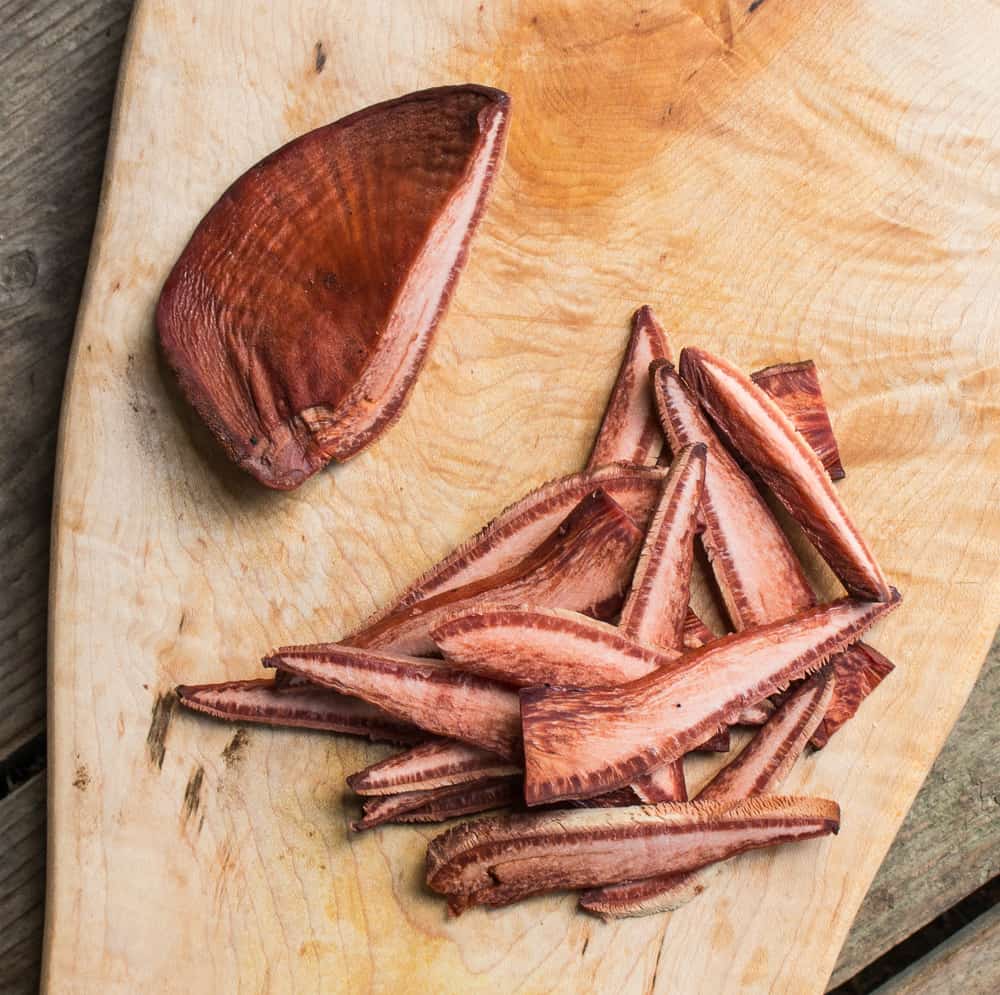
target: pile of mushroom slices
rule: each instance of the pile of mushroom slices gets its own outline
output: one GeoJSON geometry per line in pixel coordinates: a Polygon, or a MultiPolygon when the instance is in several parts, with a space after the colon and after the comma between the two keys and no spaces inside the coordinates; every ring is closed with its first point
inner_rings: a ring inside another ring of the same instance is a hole
{"type": "Polygon", "coordinates": [[[363,803],[356,831],[390,823],[429,823],[505,808],[514,812],[458,824],[430,841],[426,880],[456,914],[473,905],[498,906],[551,890],[576,889],[582,909],[611,918],[675,909],[705,889],[709,867],[747,850],[837,833],[840,813],[836,801],[774,794],[808,744],[821,749],[892,669],[892,664],[859,638],[900,602],[833,487],[845,475],[813,363],[787,363],[747,376],[727,361],[689,347],[674,367],[665,334],[648,307],[636,312],[628,347],[586,469],[534,489],[420,578],[387,608],[340,642],[279,648],[264,659],[275,678],[177,688],[182,705],[219,718],[349,733],[407,748],[347,778],[363,803]],[[846,595],[821,604],[764,493],[781,504],[837,576],[846,595]],[[695,541],[702,544],[732,632],[718,637],[690,608],[695,541]],[[683,760],[691,751],[729,752],[731,726],[754,727],[750,742],[689,801],[683,760]]]}

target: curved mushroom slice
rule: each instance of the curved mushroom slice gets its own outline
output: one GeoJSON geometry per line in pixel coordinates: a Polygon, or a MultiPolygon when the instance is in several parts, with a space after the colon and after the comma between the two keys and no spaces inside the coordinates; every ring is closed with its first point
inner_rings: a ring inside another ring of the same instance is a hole
{"type": "Polygon", "coordinates": [[[893,663],[866,643],[858,642],[831,660],[835,676],[835,687],[832,702],[823,719],[812,736],[811,743],[814,748],[819,749],[826,745],[833,733],[854,716],[862,702],[894,668],[893,663]]]}
{"type": "Polygon", "coordinates": [[[788,686],[790,682],[819,668],[828,658],[856,640],[864,630],[895,607],[898,595],[888,602],[876,603],[847,599],[803,611],[790,619],[722,638],[701,649],[692,651],[670,666],[624,686],[583,691],[530,688],[521,691],[521,714],[526,777],[525,798],[530,805],[599,794],[633,782],[638,776],[684,755],[722,726],[734,723],[744,705],[758,701],[788,686]]]}
{"type": "Polygon", "coordinates": [[[528,556],[551,535],[558,526],[587,495],[599,489],[620,505],[638,527],[644,531],[657,500],[666,470],[617,463],[589,472],[576,473],[553,480],[537,488],[507,508],[482,529],[421,576],[394,601],[367,619],[357,631],[343,641],[348,643],[365,637],[365,633],[388,616],[441,593],[500,573],[528,556]]]}
{"type": "MultiPolygon", "coordinates": [[[[802,752],[821,720],[831,700],[833,687],[832,665],[828,664],[824,669],[800,684],[747,746],[736,758],[720,770],[698,795],[698,800],[735,804],[746,798],[776,791],[802,752]]],[[[608,918],[639,916],[676,909],[704,890],[710,868],[697,871],[621,883],[584,893],[578,902],[582,908],[608,918]]]]}
{"type": "Polygon", "coordinates": [[[163,287],[156,316],[161,346],[186,396],[233,460],[267,486],[286,490],[297,486],[332,459],[345,460],[370,443],[399,416],[463,265],[502,151],[508,123],[509,97],[498,90],[471,85],[422,91],[370,107],[296,139],[252,167],[227,190],[198,226],[163,287]]]}
{"type": "Polygon", "coordinates": [[[852,596],[885,602],[891,596],[890,587],[877,561],[844,507],[821,461],[769,395],[729,362],[699,349],[685,349],[681,356],[681,372],[698,394],[702,404],[738,452],[746,458],[769,488],[800,525],[852,596]]]}
{"type": "Polygon", "coordinates": [[[518,800],[520,796],[520,776],[487,778],[468,784],[449,785],[429,790],[419,790],[370,798],[364,802],[362,818],[351,823],[351,830],[362,831],[389,822],[435,822],[461,815],[466,815],[506,806],[518,800]]]}
{"type": "Polygon", "coordinates": [[[409,743],[419,740],[424,735],[415,725],[401,720],[369,703],[314,685],[277,687],[271,678],[233,681],[207,685],[180,685],[176,690],[180,703],[187,708],[219,719],[275,726],[295,727],[367,737],[374,742],[409,743]]]}
{"type": "Polygon", "coordinates": [[[677,651],[683,649],[694,552],[694,542],[705,473],[706,446],[697,444],[681,450],[672,464],[646,537],[632,580],[632,585],[621,612],[619,627],[625,634],[640,642],[677,651]]]}
{"type": "MultiPolygon", "coordinates": [[[[625,634],[644,643],[679,652],[683,649],[696,531],[705,470],[706,446],[697,444],[681,450],[673,461],[637,564],[629,594],[622,609],[619,627],[625,634]]],[[[687,801],[683,760],[680,758],[638,779],[631,787],[643,802],[687,801]]]]}
{"type": "Polygon", "coordinates": [[[521,753],[520,719],[517,694],[503,685],[458,671],[438,661],[343,646],[328,644],[321,647],[286,647],[279,649],[264,661],[265,665],[293,672],[312,682],[367,701],[395,716],[433,734],[467,742],[510,760],[519,760],[521,753]]]}
{"type": "Polygon", "coordinates": [[[432,637],[450,664],[463,670],[519,687],[549,684],[583,687],[595,687],[624,684],[680,659],[680,654],[641,644],[629,638],[616,627],[573,612],[557,609],[498,606],[484,604],[453,614],[432,632],[432,637]]]}
{"type": "Polygon", "coordinates": [[[803,751],[826,712],[832,698],[834,684],[833,665],[829,662],[824,668],[800,683],[755,735],[748,745],[728,764],[720,769],[699,793],[698,798],[734,803],[746,797],[775,792],[783,782],[803,751]]]}
{"type": "Polygon", "coordinates": [[[618,460],[651,467],[656,464],[663,446],[663,437],[652,404],[649,386],[649,366],[655,359],[671,359],[667,336],[648,305],[640,308],[633,315],[631,333],[616,381],[609,399],[596,440],[587,464],[589,470],[618,460]]]}
{"type": "Polygon", "coordinates": [[[751,380],[764,390],[782,410],[799,433],[820,459],[832,480],[841,480],[846,476],[822,392],[816,367],[811,359],[800,362],[774,365],[751,374],[751,380]]]}
{"type": "Polygon", "coordinates": [[[622,880],[692,870],[752,849],[828,835],[839,829],[839,808],[835,802],[819,799],[771,796],[751,799],[731,807],[717,802],[667,803],[651,806],[563,811],[486,819],[460,825],[433,839],[427,850],[427,883],[431,889],[448,896],[449,908],[456,914],[475,904],[499,905],[546,891],[590,887],[622,880]]]}
{"type": "MultiPolygon", "coordinates": [[[[720,441],[690,391],[672,366],[659,363],[652,372],[655,404],[670,446],[675,449],[700,441],[708,446],[708,456],[702,502],[705,524],[702,540],[730,619],[736,631],[778,620],[817,603],[812,589],[785,534],[757,490],[720,441]]],[[[848,698],[848,689],[855,686],[861,693],[873,689],[883,677],[873,663],[861,680],[840,679],[835,689],[832,710],[848,719],[857,709],[862,697],[848,698]]],[[[857,669],[841,662],[840,669],[857,669]]],[[[740,724],[747,724],[748,716],[743,716],[740,724]]]]}
{"type": "Polygon", "coordinates": [[[429,632],[454,608],[488,600],[513,603],[527,602],[588,612],[601,617],[611,617],[620,609],[642,540],[642,533],[622,508],[601,489],[584,497],[560,526],[528,556],[501,572],[436,594],[381,620],[346,641],[352,646],[386,650],[416,656],[432,655],[436,649],[429,632]]]}
{"type": "Polygon", "coordinates": [[[462,790],[455,789],[455,793],[429,802],[416,809],[400,814],[395,821],[402,823],[423,823],[440,822],[463,815],[470,815],[506,807],[519,802],[521,798],[521,778],[510,778],[461,786],[462,790]]]}
{"type": "Polygon", "coordinates": [[[520,768],[489,752],[467,744],[444,739],[432,739],[348,776],[347,783],[356,793],[364,795],[390,795],[419,789],[426,790],[519,773],[520,768]]]}

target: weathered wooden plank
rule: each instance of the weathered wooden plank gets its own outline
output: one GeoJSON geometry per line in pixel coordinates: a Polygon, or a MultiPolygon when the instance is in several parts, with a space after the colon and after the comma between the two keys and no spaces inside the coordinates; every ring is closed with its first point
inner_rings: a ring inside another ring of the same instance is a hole
{"type": "Polygon", "coordinates": [[[0,0],[0,190],[0,421],[6,434],[0,452],[0,549],[0,701],[0,759],[43,728],[45,704],[45,637],[50,509],[56,428],[67,356],[94,222],[118,60],[131,0],[53,0],[37,3],[0,0]]]}
{"type": "Polygon", "coordinates": [[[1000,990],[1000,906],[994,906],[911,966],[877,989],[875,995],[992,995],[1000,990]]]}
{"type": "Polygon", "coordinates": [[[847,979],[1000,872],[1000,637],[996,639],[966,706],[902,826],[856,918],[830,982],[831,988],[847,979]]]}
{"type": "Polygon", "coordinates": [[[0,862],[0,991],[10,995],[37,991],[41,952],[45,867],[45,775],[39,773],[0,802],[0,838],[3,842],[3,858],[0,862]]]}

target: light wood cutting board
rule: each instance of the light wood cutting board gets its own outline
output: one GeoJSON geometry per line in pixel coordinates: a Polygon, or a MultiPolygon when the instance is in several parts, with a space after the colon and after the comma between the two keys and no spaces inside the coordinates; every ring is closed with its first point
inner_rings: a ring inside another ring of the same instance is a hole
{"type": "Polygon", "coordinates": [[[1000,17],[990,4],[760,0],[754,3],[456,2],[436,0],[257,3],[140,0],[125,53],[101,211],[66,393],[58,471],[51,611],[50,833],[45,985],[54,992],[821,992],[866,887],[973,683],[1000,613],[1000,519],[998,502],[1000,367],[1000,17]],[[618,364],[630,311],[644,301],[657,306],[676,344],[698,343],[752,367],[811,356],[819,363],[849,476],[839,487],[907,602],[871,639],[899,665],[854,723],[792,776],[788,790],[837,798],[845,811],[839,837],[739,859],[701,900],[672,915],[607,925],[577,913],[569,895],[451,920],[421,886],[423,850],[434,829],[391,828],[349,839],[343,775],[382,754],[344,738],[223,726],[171,710],[172,686],[254,674],[260,653],[278,643],[337,637],[532,484],[581,466],[618,364]],[[467,80],[503,87],[515,100],[508,157],[463,279],[403,420],[368,452],[288,495],[269,493],[227,465],[172,397],[157,361],[151,315],[162,281],[198,219],[237,174],[287,139],[370,103],[417,88],[467,80]]]}

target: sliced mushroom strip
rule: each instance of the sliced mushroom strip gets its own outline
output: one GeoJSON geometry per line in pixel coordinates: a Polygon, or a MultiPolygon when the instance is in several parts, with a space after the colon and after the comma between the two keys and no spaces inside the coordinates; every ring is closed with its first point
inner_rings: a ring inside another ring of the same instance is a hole
{"type": "Polygon", "coordinates": [[[360,795],[394,795],[405,791],[426,790],[519,773],[522,769],[485,750],[449,739],[433,739],[358,771],[347,778],[348,785],[360,795]]]}
{"type": "Polygon", "coordinates": [[[723,726],[734,723],[743,707],[784,689],[790,682],[819,668],[828,658],[859,638],[863,631],[894,608],[899,599],[897,594],[889,602],[877,603],[847,599],[803,611],[790,619],[722,638],[701,649],[689,652],[682,660],[622,687],[582,690],[530,688],[520,691],[526,779],[525,798],[530,805],[599,794],[633,782],[638,776],[682,756],[723,726]]]}
{"type": "Polygon", "coordinates": [[[633,315],[631,333],[615,384],[606,407],[601,425],[587,464],[589,470],[619,460],[641,465],[655,465],[663,446],[663,439],[652,403],[649,385],[649,366],[655,359],[671,359],[666,335],[649,306],[642,306],[633,315]]]}
{"type": "Polygon", "coordinates": [[[432,655],[436,649],[429,635],[435,624],[456,608],[487,600],[515,603],[527,602],[588,612],[601,617],[611,617],[619,611],[642,543],[642,533],[621,507],[602,490],[596,490],[584,497],[557,529],[524,559],[496,574],[442,592],[391,615],[348,640],[351,646],[386,650],[416,656],[432,655]]]}
{"type": "Polygon", "coordinates": [[[818,749],[823,747],[840,727],[856,714],[860,704],[894,668],[893,664],[880,653],[865,643],[858,642],[833,658],[831,662],[835,676],[835,686],[832,701],[822,721],[812,736],[811,745],[818,749]]]}
{"type": "Polygon", "coordinates": [[[581,687],[597,687],[627,683],[678,660],[682,654],[645,645],[629,638],[616,627],[573,612],[561,610],[484,604],[452,615],[433,631],[432,637],[450,664],[467,671],[520,687],[547,684],[581,687]]]}
{"type": "Polygon", "coordinates": [[[837,803],[821,799],[770,796],[751,799],[733,806],[717,802],[667,803],[649,806],[561,811],[480,820],[456,827],[433,839],[427,850],[427,883],[433,890],[448,896],[449,908],[456,914],[475,904],[500,905],[546,891],[592,887],[617,881],[692,870],[751,849],[815,838],[838,832],[840,815],[837,803]]]}
{"type": "Polygon", "coordinates": [[[621,611],[619,627],[624,633],[637,641],[675,651],[683,649],[694,552],[694,537],[698,529],[698,512],[705,474],[706,446],[698,444],[681,450],[671,466],[637,563],[629,592],[621,611]]]}
{"type": "Polygon", "coordinates": [[[507,686],[458,671],[442,662],[350,647],[328,645],[318,649],[311,647],[288,647],[279,649],[264,661],[266,665],[290,671],[313,682],[362,699],[430,733],[467,742],[510,760],[520,760],[520,723],[517,694],[507,686]]]}
{"type": "MultiPolygon", "coordinates": [[[[776,791],[800,755],[822,719],[831,700],[833,687],[832,664],[827,664],[821,671],[799,684],[767,723],[736,758],[720,770],[698,795],[698,800],[735,804],[746,798],[776,791]]],[[[608,918],[639,916],[676,909],[705,890],[711,868],[701,870],[619,883],[584,893],[579,901],[582,908],[608,918]]]]}
{"type": "Polygon", "coordinates": [[[655,467],[649,468],[619,463],[558,478],[533,490],[498,515],[477,534],[464,542],[419,578],[394,601],[365,621],[361,627],[342,641],[348,643],[365,638],[365,633],[386,618],[443,592],[499,574],[527,557],[545,541],[587,495],[599,489],[620,505],[637,526],[644,531],[657,501],[666,471],[655,467]]]}
{"type": "Polygon", "coordinates": [[[346,783],[360,795],[387,795],[419,790],[427,790],[519,773],[520,768],[485,750],[463,743],[451,740],[435,738],[370,766],[349,776],[346,783]]]}
{"type": "Polygon", "coordinates": [[[398,718],[367,702],[321,687],[305,684],[278,687],[271,678],[232,681],[206,685],[181,685],[176,689],[179,701],[184,707],[219,719],[281,727],[294,727],[362,736],[374,741],[405,744],[419,740],[424,734],[414,725],[398,718]]]}
{"type": "MultiPolygon", "coordinates": [[[[676,652],[683,651],[694,553],[694,538],[698,528],[699,508],[704,482],[706,446],[697,444],[679,451],[671,466],[658,504],[651,521],[618,626],[625,634],[642,642],[676,652]]],[[[642,802],[687,801],[687,791],[682,757],[643,776],[630,785],[642,802]]]]}
{"type": "Polygon", "coordinates": [[[841,480],[846,476],[822,391],[817,370],[812,360],[774,365],[751,374],[751,379],[774,400],[819,458],[833,481],[841,480]]]}
{"type": "Polygon", "coordinates": [[[435,822],[461,815],[466,815],[506,806],[518,800],[521,793],[521,780],[519,776],[484,778],[470,783],[449,785],[427,790],[419,790],[365,799],[362,818],[351,823],[351,828],[356,831],[370,829],[388,822],[435,822]]]}
{"type": "MultiPolygon", "coordinates": [[[[615,626],[565,610],[501,606],[485,604],[452,614],[432,632],[432,637],[450,663],[463,670],[523,688],[543,684],[588,688],[618,685],[634,681],[661,667],[672,667],[682,654],[638,643],[615,626]]],[[[772,707],[765,702],[743,707],[734,724],[760,725],[768,719],[772,707]]]]}
{"type": "Polygon", "coordinates": [[[736,450],[749,462],[824,557],[852,596],[885,602],[891,596],[890,587],[874,555],[845,508],[819,458],[771,397],[730,362],[698,349],[685,349],[681,356],[681,373],[697,392],[702,404],[736,450]]]}

